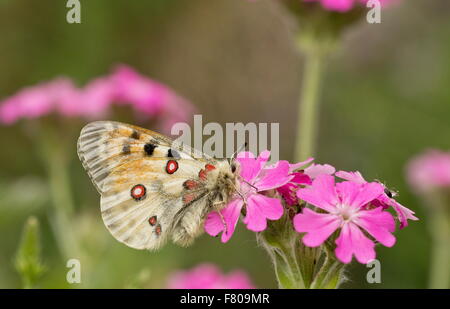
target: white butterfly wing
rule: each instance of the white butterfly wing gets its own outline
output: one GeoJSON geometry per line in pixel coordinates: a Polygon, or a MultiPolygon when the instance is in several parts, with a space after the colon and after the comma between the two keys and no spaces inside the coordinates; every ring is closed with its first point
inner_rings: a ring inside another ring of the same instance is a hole
{"type": "Polygon", "coordinates": [[[97,189],[101,195],[101,205],[102,217],[107,228],[116,239],[131,247],[138,249],[156,249],[162,246],[166,241],[185,209],[196,203],[204,203],[202,199],[207,193],[201,185],[195,190],[187,190],[183,185],[186,180],[196,180],[206,163],[216,163],[212,158],[193,159],[194,155],[199,157],[199,153],[186,146],[173,149],[171,139],[157,133],[137,127],[116,122],[101,121],[92,123],[84,127],[80,135],[78,146],[79,157],[97,189]]]}

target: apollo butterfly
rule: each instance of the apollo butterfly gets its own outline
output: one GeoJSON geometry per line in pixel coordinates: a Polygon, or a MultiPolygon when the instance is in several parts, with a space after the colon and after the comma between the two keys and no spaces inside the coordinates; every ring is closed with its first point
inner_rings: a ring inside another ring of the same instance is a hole
{"type": "Polygon", "coordinates": [[[183,246],[189,245],[201,232],[206,215],[210,212],[222,210],[236,191],[238,170],[235,161],[217,160],[185,145],[175,145],[171,139],[155,132],[131,125],[109,121],[91,122],[82,129],[78,142],[78,152],[80,160],[101,196],[100,205],[103,220],[107,228],[116,239],[132,248],[141,249],[157,249],[164,245],[170,237],[174,242],[183,246]]]}

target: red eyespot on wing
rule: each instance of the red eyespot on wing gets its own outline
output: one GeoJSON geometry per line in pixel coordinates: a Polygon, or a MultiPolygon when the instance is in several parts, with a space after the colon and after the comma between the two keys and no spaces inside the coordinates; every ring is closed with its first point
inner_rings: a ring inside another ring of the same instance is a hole
{"type": "Polygon", "coordinates": [[[198,187],[199,186],[199,182],[198,182],[194,180],[186,180],[183,184],[184,187],[188,190],[192,190],[198,187]]]}
{"type": "Polygon", "coordinates": [[[157,216],[153,216],[151,217],[150,217],[148,221],[151,226],[154,226],[157,222],[157,216]]]}
{"type": "Polygon", "coordinates": [[[172,174],[178,170],[178,162],[174,160],[169,160],[166,165],[166,171],[168,174],[172,174]]]}
{"type": "Polygon", "coordinates": [[[216,167],[215,166],[210,164],[206,164],[205,167],[206,171],[210,171],[216,169],[216,167]]]}
{"type": "Polygon", "coordinates": [[[137,201],[144,199],[146,195],[146,187],[140,184],[136,184],[138,185],[133,186],[130,192],[131,197],[137,201]]]}
{"type": "Polygon", "coordinates": [[[155,233],[158,237],[161,233],[162,231],[161,225],[158,224],[155,228],[155,233]]]}
{"type": "Polygon", "coordinates": [[[206,180],[207,178],[207,174],[205,170],[203,169],[201,170],[200,170],[198,175],[201,180],[206,180]]]}

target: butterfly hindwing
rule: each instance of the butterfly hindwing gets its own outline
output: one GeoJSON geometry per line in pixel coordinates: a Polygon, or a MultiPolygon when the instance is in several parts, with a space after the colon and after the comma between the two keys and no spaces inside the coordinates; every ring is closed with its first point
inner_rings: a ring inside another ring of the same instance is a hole
{"type": "Polygon", "coordinates": [[[169,138],[154,132],[133,126],[115,122],[102,121],[89,124],[81,132],[78,145],[78,153],[84,166],[101,196],[101,205],[102,217],[107,228],[115,238],[131,247],[139,249],[156,249],[164,244],[182,216],[191,205],[197,203],[205,203],[204,199],[208,193],[202,185],[199,174],[207,162],[214,164],[215,160],[208,158],[192,158],[199,153],[186,146],[175,148],[169,138]],[[189,187],[191,183],[196,183],[196,187],[189,187]]]}

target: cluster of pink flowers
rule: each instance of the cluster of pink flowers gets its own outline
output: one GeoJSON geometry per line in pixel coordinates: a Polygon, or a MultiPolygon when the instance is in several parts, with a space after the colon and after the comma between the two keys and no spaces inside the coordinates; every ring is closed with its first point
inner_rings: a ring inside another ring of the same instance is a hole
{"type": "Polygon", "coordinates": [[[417,193],[425,193],[441,189],[450,189],[450,152],[446,152],[438,150],[429,150],[411,159],[407,166],[407,178],[410,185],[417,193]]]}
{"type": "Polygon", "coordinates": [[[191,105],[168,87],[142,75],[126,65],[118,65],[110,75],[96,78],[81,88],[76,87],[71,79],[63,77],[23,89],[14,95],[0,102],[0,123],[8,125],[14,123],[20,119],[38,118],[54,112],[67,117],[80,117],[92,119],[103,117],[110,111],[110,107],[114,104],[121,105],[130,105],[135,111],[138,116],[144,119],[157,116],[162,121],[164,128],[170,128],[174,122],[187,120],[193,112],[191,105]]]}
{"type": "Polygon", "coordinates": [[[396,228],[394,213],[402,229],[408,225],[408,220],[417,220],[412,211],[395,201],[393,194],[381,182],[367,182],[359,172],[336,171],[331,165],[312,164],[313,159],[291,165],[285,160],[269,166],[265,166],[271,153],[264,151],[256,159],[252,153],[245,152],[239,153],[236,160],[240,166],[240,184],[236,195],[221,213],[213,212],[208,215],[205,224],[205,229],[208,234],[215,236],[222,232],[221,241],[226,242],[231,238],[243,208],[245,215],[243,222],[250,231],[261,232],[267,228],[267,220],[277,220],[281,218],[285,210],[296,205],[300,206],[301,211],[292,218],[295,230],[303,235],[302,241],[306,246],[313,247],[319,246],[329,239],[335,239],[335,255],[342,263],[349,263],[354,255],[359,262],[364,264],[375,258],[375,241],[389,247],[394,246],[395,238],[392,234],[396,228]],[[337,183],[335,177],[344,180],[337,183]],[[392,213],[387,209],[393,209],[392,213]]]}
{"type": "MultiPolygon", "coordinates": [[[[320,2],[323,7],[324,8],[331,11],[344,12],[346,12],[352,9],[355,5],[360,4],[366,5],[369,1],[370,0],[303,0],[306,2],[320,2]]],[[[380,3],[382,7],[384,7],[394,1],[395,0],[378,0],[380,3]]]]}
{"type": "Polygon", "coordinates": [[[202,264],[190,270],[177,272],[171,275],[168,282],[168,288],[171,289],[253,289],[255,288],[251,281],[245,272],[238,270],[232,272],[228,274],[223,274],[215,265],[209,264],[202,264]]]}

